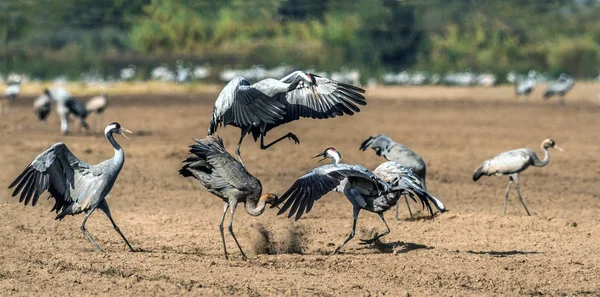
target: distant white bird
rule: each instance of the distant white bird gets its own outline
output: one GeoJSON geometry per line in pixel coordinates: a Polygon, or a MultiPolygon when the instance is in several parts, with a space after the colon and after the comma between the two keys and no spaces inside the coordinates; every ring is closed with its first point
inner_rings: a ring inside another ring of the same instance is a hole
{"type": "MultiPolygon", "coordinates": [[[[12,104],[12,103],[19,94],[21,90],[20,86],[21,82],[22,79],[20,75],[14,75],[9,77],[7,84],[7,89],[6,87],[5,93],[7,100],[8,105],[12,104]]],[[[2,112],[2,103],[0,99],[0,115],[2,112]]]]}
{"type": "Polygon", "coordinates": [[[562,73],[557,81],[549,85],[546,90],[544,94],[544,99],[549,99],[553,96],[558,94],[560,97],[560,105],[565,103],[564,97],[572,88],[574,84],[574,79],[570,76],[568,74],[562,73]]]}
{"type": "Polygon", "coordinates": [[[45,94],[42,94],[34,101],[33,106],[34,112],[35,112],[37,116],[39,121],[45,121],[47,118],[51,110],[51,101],[50,97],[45,94]]]}
{"type": "Polygon", "coordinates": [[[564,151],[556,145],[554,140],[550,139],[547,139],[542,142],[541,147],[545,152],[545,156],[543,160],[540,160],[534,151],[528,148],[522,148],[505,152],[491,159],[486,161],[476,169],[473,175],[473,180],[476,181],[483,175],[491,176],[492,175],[509,175],[509,182],[505,192],[504,214],[506,214],[508,199],[508,195],[512,182],[515,181],[518,198],[529,216],[531,215],[526,206],[520,193],[519,173],[525,170],[531,165],[538,167],[546,166],[550,162],[549,148],[555,148],[560,151],[564,151]]]}
{"type": "Polygon", "coordinates": [[[107,93],[102,93],[102,95],[93,97],[87,101],[86,105],[86,109],[88,113],[96,113],[97,115],[96,119],[95,120],[95,127],[97,130],[98,126],[98,116],[100,119],[100,124],[104,123],[104,117],[103,119],[104,112],[108,104],[108,97],[107,93]]]}
{"type": "Polygon", "coordinates": [[[367,240],[360,240],[364,243],[369,244],[391,232],[382,214],[396,204],[401,194],[406,193],[412,197],[416,196],[429,211],[432,216],[433,212],[430,202],[441,212],[445,212],[445,207],[442,202],[427,193],[421,186],[418,178],[408,169],[396,162],[392,161],[385,162],[372,172],[360,165],[341,164],[341,154],[331,147],[314,157],[324,157],[319,162],[328,158],[332,159],[332,164],[320,166],[316,168],[299,178],[277,201],[272,207],[283,204],[278,214],[282,214],[289,209],[288,217],[295,216],[296,221],[305,213],[310,212],[314,203],[330,191],[342,192],[353,206],[353,223],[351,233],[343,243],[334,250],[333,254],[337,254],[343,246],[355,236],[356,225],[359,213],[363,209],[377,214],[386,226],[386,231],[367,240]]]}

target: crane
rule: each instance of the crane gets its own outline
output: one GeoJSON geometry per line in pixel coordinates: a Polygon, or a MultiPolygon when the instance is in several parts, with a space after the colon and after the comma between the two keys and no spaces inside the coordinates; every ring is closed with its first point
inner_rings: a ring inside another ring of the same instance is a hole
{"type": "Polygon", "coordinates": [[[115,229],[119,234],[133,253],[132,247],[112,218],[106,198],[113,186],[124,164],[124,151],[114,138],[112,134],[120,134],[127,137],[123,132],[132,133],[115,122],[108,125],[105,130],[105,135],[114,149],[114,157],[95,165],[87,164],[76,157],[64,143],[60,142],[53,145],[34,159],[10,185],[9,189],[17,186],[11,196],[16,197],[20,192],[19,201],[27,205],[31,202],[34,207],[42,193],[46,191],[55,199],[55,203],[51,211],[55,211],[57,215],[55,219],[61,220],[67,215],[75,215],[81,213],[85,213],[84,219],[80,229],[86,237],[98,251],[104,252],[86,230],[85,225],[90,215],[97,209],[102,210],[107,216],[115,229]]]}
{"type": "Polygon", "coordinates": [[[558,94],[560,98],[560,105],[565,103],[564,97],[572,88],[574,84],[574,80],[569,74],[561,73],[557,81],[549,85],[543,95],[544,99],[549,99],[554,95],[558,94]]]}
{"type": "Polygon", "coordinates": [[[51,101],[50,97],[45,94],[42,94],[34,101],[33,106],[34,112],[35,112],[37,116],[39,121],[45,121],[49,115],[49,114],[51,110],[51,101]]]}
{"type": "MultiPolygon", "coordinates": [[[[427,192],[426,181],[426,165],[422,158],[416,153],[406,146],[396,142],[388,136],[384,134],[380,134],[370,137],[361,144],[360,150],[365,151],[370,147],[375,151],[378,156],[382,156],[387,160],[396,161],[412,171],[418,178],[423,189],[427,192]]],[[[412,212],[407,198],[409,197],[405,196],[405,200],[411,219],[413,218],[412,212]]],[[[395,219],[398,220],[398,204],[396,204],[396,212],[395,219]]]]}
{"type": "Polygon", "coordinates": [[[259,216],[265,211],[265,205],[274,203],[278,197],[274,194],[268,193],[262,193],[262,187],[261,182],[247,171],[244,166],[225,150],[222,140],[219,136],[208,136],[200,140],[195,140],[195,144],[191,145],[189,152],[193,155],[183,161],[184,165],[178,172],[185,177],[195,177],[209,192],[223,200],[223,213],[219,226],[225,258],[228,259],[223,226],[228,209],[231,208],[231,213],[228,230],[240,251],[243,258],[247,258],[240,245],[233,231],[233,218],[238,203],[244,203],[246,211],[250,216],[259,216]]]}
{"type": "Polygon", "coordinates": [[[107,93],[104,92],[99,96],[92,97],[92,98],[88,100],[85,106],[87,113],[95,113],[99,116],[95,118],[95,129],[104,122],[104,112],[108,104],[108,97],[107,93]],[[98,117],[100,117],[100,123],[98,123],[98,117]]]}
{"type": "Polygon", "coordinates": [[[59,115],[61,122],[61,131],[64,135],[68,134],[68,119],[69,113],[76,117],[80,119],[81,126],[87,131],[89,129],[89,125],[87,124],[86,120],[88,113],[86,109],[85,110],[85,105],[70,95],[70,93],[63,88],[54,88],[51,90],[45,88],[44,94],[46,95],[56,102],[57,114],[59,115]]]}
{"type": "Polygon", "coordinates": [[[514,81],[515,87],[515,92],[517,96],[518,97],[522,96],[526,96],[526,103],[528,100],[529,96],[537,83],[536,75],[537,75],[535,71],[531,70],[528,74],[527,78],[519,80],[519,77],[516,77],[514,81]]]}
{"type": "Polygon", "coordinates": [[[383,213],[391,208],[397,201],[402,193],[407,193],[412,197],[417,196],[423,205],[433,216],[433,211],[430,202],[441,212],[445,212],[445,207],[441,201],[430,195],[421,187],[419,179],[410,171],[397,162],[389,161],[382,164],[372,173],[361,165],[340,164],[341,155],[334,147],[330,147],[314,157],[324,157],[319,162],[329,158],[332,159],[332,164],[324,165],[316,168],[299,178],[276,202],[272,207],[283,204],[278,214],[283,214],[289,209],[288,217],[295,216],[295,220],[301,218],[304,213],[308,213],[312,209],[314,202],[332,190],[343,193],[353,206],[353,223],[351,232],[345,241],[334,250],[333,254],[338,253],[341,248],[355,236],[356,225],[359,213],[363,209],[377,214],[386,226],[386,231],[367,240],[361,240],[364,244],[369,244],[388,234],[390,230],[384,217],[383,213]]]}
{"type": "Polygon", "coordinates": [[[528,217],[531,215],[524,202],[520,192],[520,187],[519,174],[530,166],[541,167],[545,166],[550,162],[549,148],[554,148],[562,152],[563,150],[557,146],[554,140],[550,139],[546,139],[542,142],[541,147],[545,153],[544,159],[540,160],[534,151],[528,148],[523,148],[509,151],[502,153],[491,159],[485,161],[482,165],[477,168],[473,174],[473,181],[477,181],[481,176],[485,175],[489,176],[494,175],[508,175],[509,179],[505,194],[504,213],[506,216],[507,205],[509,196],[509,192],[512,182],[516,182],[516,189],[518,198],[527,213],[528,217]]]}
{"type": "MultiPolygon", "coordinates": [[[[13,102],[16,97],[20,94],[21,89],[20,87],[22,79],[20,75],[10,75],[7,81],[7,87],[5,91],[5,94],[9,105],[13,102]]],[[[0,100],[0,114],[2,113],[2,109],[1,102],[0,100]]]]}
{"type": "Polygon", "coordinates": [[[240,128],[241,134],[236,151],[236,154],[243,166],[243,161],[240,154],[240,146],[245,136],[251,132],[255,141],[260,137],[260,148],[265,149],[286,138],[291,139],[298,145],[299,139],[292,133],[288,133],[268,144],[264,145],[264,138],[271,129],[289,122],[302,118],[325,119],[345,115],[352,115],[360,110],[357,105],[366,105],[363,89],[306,72],[296,71],[281,79],[266,78],[251,85],[245,78],[238,76],[232,79],[223,89],[216,100],[212,117],[208,129],[208,135],[214,135],[219,125],[232,125],[240,128]]]}

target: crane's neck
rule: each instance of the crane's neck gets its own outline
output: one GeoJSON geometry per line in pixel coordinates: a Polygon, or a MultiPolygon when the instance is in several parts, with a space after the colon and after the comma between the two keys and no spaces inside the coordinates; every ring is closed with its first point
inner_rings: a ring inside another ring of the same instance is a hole
{"type": "Polygon", "coordinates": [[[266,204],[266,199],[268,195],[268,194],[264,193],[266,194],[262,194],[258,200],[254,200],[248,199],[245,203],[245,208],[248,214],[252,216],[259,216],[264,212],[266,204]]]}
{"type": "Polygon", "coordinates": [[[539,159],[535,153],[534,156],[534,166],[538,167],[542,167],[547,165],[549,163],[550,159],[549,150],[548,152],[548,147],[543,147],[545,154],[545,155],[543,160],[539,160],[539,159]]]}
{"type": "Polygon", "coordinates": [[[117,163],[118,164],[123,164],[124,160],[124,153],[121,147],[116,141],[113,136],[113,132],[107,132],[106,137],[113,147],[115,152],[115,154],[113,158],[117,163]]]}

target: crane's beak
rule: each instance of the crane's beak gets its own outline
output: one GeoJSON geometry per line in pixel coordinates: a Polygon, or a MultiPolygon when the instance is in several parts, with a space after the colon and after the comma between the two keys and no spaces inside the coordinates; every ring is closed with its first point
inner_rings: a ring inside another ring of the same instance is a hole
{"type": "Polygon", "coordinates": [[[562,152],[564,152],[564,150],[556,145],[554,145],[554,148],[562,152]]]}
{"type": "Polygon", "coordinates": [[[129,130],[122,127],[121,126],[120,133],[120,134],[124,136],[127,140],[128,139],[130,138],[124,133],[123,132],[129,133],[132,134],[134,133],[129,130]]]}
{"type": "Polygon", "coordinates": [[[313,159],[319,157],[324,157],[318,161],[317,164],[324,160],[326,160],[328,157],[324,154],[326,153],[321,153],[317,155],[311,158],[313,159]]]}

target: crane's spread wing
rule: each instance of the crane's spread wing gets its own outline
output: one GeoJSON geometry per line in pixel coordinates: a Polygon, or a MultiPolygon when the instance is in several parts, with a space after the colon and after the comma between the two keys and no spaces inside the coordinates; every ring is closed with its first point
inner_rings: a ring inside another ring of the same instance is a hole
{"type": "Polygon", "coordinates": [[[193,175],[201,181],[208,188],[215,189],[220,191],[227,188],[231,188],[241,191],[251,191],[261,187],[257,179],[247,172],[243,165],[239,162],[225,150],[221,137],[217,136],[208,136],[200,140],[195,140],[196,144],[190,146],[190,153],[195,154],[183,161],[185,164],[179,172],[184,176],[188,176],[193,175]]]}
{"type": "Polygon", "coordinates": [[[441,212],[446,211],[445,206],[441,201],[427,192],[421,183],[419,178],[411,169],[407,168],[395,161],[388,161],[379,165],[373,172],[376,175],[386,182],[390,184],[394,193],[395,191],[397,195],[405,193],[411,197],[416,202],[415,196],[419,198],[423,208],[427,208],[431,215],[434,215],[430,203],[431,202],[441,212]]]}
{"type": "Polygon", "coordinates": [[[36,205],[40,196],[44,191],[48,191],[51,197],[55,198],[55,204],[52,210],[57,212],[65,210],[72,202],[77,202],[83,210],[95,192],[101,190],[98,186],[102,183],[98,177],[103,173],[77,158],[67,147],[64,143],[60,142],[52,146],[35,158],[15,180],[10,184],[9,188],[16,187],[12,195],[14,197],[21,193],[19,201],[26,205],[31,201],[32,205],[36,205]]]}
{"type": "Polygon", "coordinates": [[[304,212],[309,213],[315,201],[334,189],[346,178],[351,178],[370,183],[379,188],[387,185],[364,167],[357,165],[337,164],[331,164],[316,168],[298,179],[275,203],[272,207],[284,203],[277,215],[284,213],[289,209],[288,217],[292,217],[295,213],[295,220],[297,220],[302,216],[304,212]]]}
{"type": "MultiPolygon", "coordinates": [[[[367,103],[364,96],[365,90],[354,86],[325,78],[312,74],[306,74],[310,77],[314,77],[314,82],[304,80],[300,81],[295,89],[286,93],[281,94],[274,96],[277,100],[285,105],[285,122],[289,122],[303,117],[307,118],[320,119],[332,118],[337,116],[341,116],[345,114],[352,115],[361,109],[356,105],[366,105],[367,103]]],[[[283,82],[292,83],[301,72],[296,72],[282,79],[283,82]]]]}
{"type": "Polygon", "coordinates": [[[216,130],[219,124],[227,125],[233,124],[239,127],[257,126],[262,123],[272,124],[279,120],[283,119],[285,112],[283,104],[269,97],[256,88],[253,87],[244,79],[240,77],[231,81],[221,92],[215,104],[212,118],[209,127],[208,135],[212,135],[216,130]]]}

